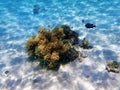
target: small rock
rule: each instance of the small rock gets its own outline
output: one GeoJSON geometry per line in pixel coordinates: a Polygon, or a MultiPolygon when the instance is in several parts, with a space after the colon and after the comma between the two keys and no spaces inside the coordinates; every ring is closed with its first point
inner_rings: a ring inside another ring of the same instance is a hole
{"type": "Polygon", "coordinates": [[[7,70],[4,72],[5,77],[6,76],[8,76],[10,72],[7,70]]]}
{"type": "Polygon", "coordinates": [[[89,43],[87,39],[85,37],[82,41],[82,42],[79,46],[83,48],[84,49],[92,49],[93,47],[89,45],[89,43]]]}
{"type": "Polygon", "coordinates": [[[106,70],[109,72],[119,73],[119,69],[118,71],[119,66],[118,62],[114,61],[111,61],[107,62],[106,70]]]}
{"type": "Polygon", "coordinates": [[[79,55],[83,58],[86,58],[87,56],[87,54],[83,53],[82,53],[79,55]]]}
{"type": "Polygon", "coordinates": [[[10,71],[5,71],[6,76],[9,72],[10,71]]]}

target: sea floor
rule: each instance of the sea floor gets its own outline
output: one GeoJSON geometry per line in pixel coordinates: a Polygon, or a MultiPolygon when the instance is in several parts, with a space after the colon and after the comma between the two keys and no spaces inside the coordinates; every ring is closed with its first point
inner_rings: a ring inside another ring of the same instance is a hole
{"type": "MultiPolygon", "coordinates": [[[[18,0],[10,0],[6,1],[4,0],[0,0],[0,90],[120,90],[120,73],[108,72],[106,69],[107,61],[111,60],[120,63],[120,1],[118,0],[110,1],[112,0],[18,0]],[[50,30],[57,26],[63,25],[64,24],[69,25],[72,30],[76,31],[79,35],[79,39],[87,38],[91,45],[95,48],[88,50],[80,49],[80,51],[86,54],[88,58],[82,58],[82,63],[77,59],[73,62],[66,65],[62,65],[58,71],[48,71],[44,69],[39,69],[36,62],[28,62],[28,58],[27,54],[25,50],[25,43],[27,39],[31,36],[36,35],[39,28],[44,27],[50,30]],[[96,27],[90,29],[85,27],[85,23],[92,23],[96,25],[96,27]],[[33,12],[35,4],[37,6],[38,12],[33,12]]],[[[119,70],[120,72],[120,67],[119,70]]]]}

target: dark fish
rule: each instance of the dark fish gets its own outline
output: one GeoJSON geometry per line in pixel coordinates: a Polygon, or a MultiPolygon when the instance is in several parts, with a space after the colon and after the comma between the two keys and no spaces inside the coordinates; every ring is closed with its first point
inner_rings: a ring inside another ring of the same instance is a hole
{"type": "Polygon", "coordinates": [[[90,23],[86,23],[85,26],[87,28],[93,28],[97,26],[95,25],[90,23]]]}
{"type": "Polygon", "coordinates": [[[33,14],[38,14],[39,13],[39,9],[40,9],[39,5],[34,5],[33,8],[33,14]]]}
{"type": "Polygon", "coordinates": [[[82,19],[82,23],[86,22],[84,21],[86,20],[82,19]]]}

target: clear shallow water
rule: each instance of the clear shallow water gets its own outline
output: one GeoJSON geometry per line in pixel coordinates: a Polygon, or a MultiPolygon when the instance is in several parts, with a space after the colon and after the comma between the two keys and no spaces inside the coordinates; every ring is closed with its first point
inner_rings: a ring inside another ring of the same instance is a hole
{"type": "Polygon", "coordinates": [[[108,60],[115,60],[120,62],[120,5],[120,1],[118,0],[111,1],[111,0],[82,0],[81,1],[77,0],[39,0],[33,1],[35,0],[21,0],[19,1],[15,0],[3,1],[5,0],[0,0],[0,90],[120,90],[120,74],[108,73],[105,69],[107,59],[108,60]],[[77,59],[76,61],[64,66],[61,66],[58,72],[46,71],[42,69],[36,70],[36,63],[27,62],[27,55],[24,49],[25,42],[27,38],[31,36],[36,34],[38,28],[42,27],[46,27],[47,29],[51,29],[62,24],[66,24],[70,26],[79,33],[79,38],[82,39],[86,37],[95,48],[91,50],[82,50],[88,54],[88,56],[81,64],[77,59]],[[98,27],[91,29],[86,29],[84,25],[88,22],[93,23],[98,27]],[[36,4],[40,6],[39,14],[35,15],[33,13],[33,6],[36,4]],[[9,71],[8,75],[5,74],[5,71],[9,71]],[[84,20],[84,23],[81,21],[84,20]]]}

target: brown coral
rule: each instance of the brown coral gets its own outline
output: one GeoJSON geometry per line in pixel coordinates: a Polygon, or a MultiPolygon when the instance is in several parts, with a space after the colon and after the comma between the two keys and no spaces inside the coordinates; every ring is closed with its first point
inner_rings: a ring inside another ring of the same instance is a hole
{"type": "Polygon", "coordinates": [[[26,49],[28,53],[29,57],[30,56],[34,55],[35,49],[38,44],[38,42],[35,38],[35,36],[31,37],[28,41],[27,39],[26,45],[26,49]]]}
{"type": "MultiPolygon", "coordinates": [[[[67,30],[69,29],[68,26],[63,26],[61,27],[57,27],[52,30],[48,31],[44,28],[39,29],[38,31],[38,35],[35,36],[27,40],[26,45],[26,49],[28,53],[29,56],[33,56],[34,55],[38,57],[38,58],[42,58],[43,59],[39,60],[41,64],[43,63],[48,66],[46,67],[52,69],[58,67],[59,67],[61,58],[63,57],[60,57],[64,55],[63,54],[71,49],[70,44],[70,43],[73,44],[74,42],[75,41],[71,42],[73,43],[69,42],[69,40],[74,38],[74,34],[68,32],[73,32],[73,31],[69,30],[71,31],[67,30]],[[72,38],[69,37],[73,36],[72,37],[72,38]]],[[[75,34],[75,38],[77,38],[78,40],[77,35],[74,31],[75,34]]]]}
{"type": "Polygon", "coordinates": [[[59,52],[54,51],[54,53],[53,51],[50,59],[55,61],[58,60],[59,60],[59,52]]]}

